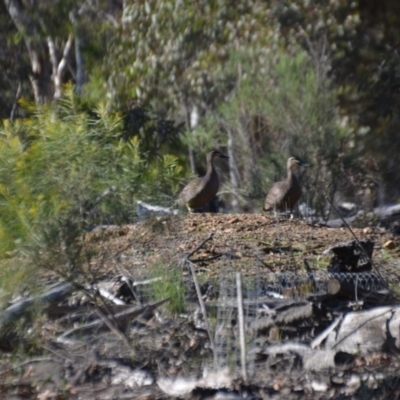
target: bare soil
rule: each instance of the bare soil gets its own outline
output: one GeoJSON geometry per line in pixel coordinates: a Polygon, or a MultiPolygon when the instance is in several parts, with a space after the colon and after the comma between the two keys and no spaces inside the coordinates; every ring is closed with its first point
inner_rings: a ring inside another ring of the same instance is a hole
{"type": "MultiPolygon", "coordinates": [[[[233,265],[235,270],[241,270],[244,275],[254,273],[256,266],[268,272],[297,271],[304,269],[304,259],[312,268],[325,269],[331,259],[331,254],[323,254],[324,250],[337,243],[355,239],[352,233],[348,228],[332,228],[319,224],[313,225],[297,219],[278,218],[257,214],[193,214],[183,217],[156,217],[135,224],[93,233],[90,240],[100,239],[112,254],[119,254],[118,262],[123,261],[127,268],[137,274],[146,274],[151,266],[155,264],[170,265],[180,261],[212,234],[212,238],[193,256],[199,263],[199,273],[204,272],[211,276],[217,275],[229,265],[233,265]],[[103,242],[105,234],[108,239],[103,242]]],[[[400,236],[395,235],[383,228],[368,227],[351,229],[358,240],[372,240],[375,244],[373,258],[376,269],[393,272],[400,255],[400,236]]]]}

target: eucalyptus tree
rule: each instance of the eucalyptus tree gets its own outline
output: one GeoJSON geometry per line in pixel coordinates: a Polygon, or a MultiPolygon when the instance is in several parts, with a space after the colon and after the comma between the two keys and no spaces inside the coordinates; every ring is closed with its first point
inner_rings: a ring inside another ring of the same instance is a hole
{"type": "MultiPolygon", "coordinates": [[[[77,92],[81,91],[88,72],[84,70],[86,64],[93,65],[93,59],[100,58],[98,49],[104,37],[105,25],[119,25],[114,17],[119,11],[116,2],[112,1],[91,2],[68,0],[46,1],[4,0],[5,11],[15,26],[15,31],[11,33],[8,47],[24,44],[23,48],[19,47],[19,51],[21,55],[18,59],[19,63],[24,63],[24,71],[20,74],[19,79],[24,80],[29,79],[32,89],[35,102],[41,104],[61,97],[62,85],[68,81],[73,81],[77,92]]],[[[21,70],[21,64],[16,66],[21,70]]]]}
{"type": "MultiPolygon", "coordinates": [[[[212,2],[205,0],[148,0],[124,4],[121,35],[112,46],[108,69],[110,73],[109,84],[110,93],[121,102],[132,98],[172,117],[184,120],[188,131],[192,131],[196,115],[204,116],[208,110],[213,109],[235,88],[237,71],[226,72],[225,68],[233,51],[251,47],[262,48],[274,34],[266,22],[268,18],[268,3],[243,0],[237,1],[234,6],[227,0],[212,2]]],[[[192,170],[195,162],[191,157],[192,170]]]]}

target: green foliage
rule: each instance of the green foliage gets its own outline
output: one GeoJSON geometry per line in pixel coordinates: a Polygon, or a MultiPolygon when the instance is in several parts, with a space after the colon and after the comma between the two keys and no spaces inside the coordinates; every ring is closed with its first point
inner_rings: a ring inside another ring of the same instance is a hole
{"type": "Polygon", "coordinates": [[[128,109],[123,111],[124,125],[124,133],[123,137],[126,141],[135,138],[140,140],[140,150],[143,156],[149,159],[153,159],[169,153],[177,155],[182,151],[182,144],[180,140],[180,136],[184,123],[175,123],[175,121],[168,119],[160,113],[156,113],[149,107],[144,107],[128,101],[128,109]]]}
{"type": "Polygon", "coordinates": [[[158,197],[160,198],[159,194],[162,193],[165,188],[171,188],[172,193],[176,193],[178,189],[182,171],[182,167],[179,165],[178,160],[175,156],[168,155],[164,155],[150,168],[146,172],[146,180],[148,183],[147,188],[147,192],[154,197],[158,197]],[[162,174],[159,172],[162,171],[162,174]]]}
{"type": "Polygon", "coordinates": [[[151,102],[156,110],[173,111],[196,104],[202,108],[217,104],[218,99],[224,96],[229,85],[223,69],[230,50],[239,46],[243,48],[254,43],[261,45],[271,39],[272,33],[266,23],[268,4],[243,1],[236,2],[233,8],[228,1],[212,2],[206,1],[148,0],[143,2],[134,2],[125,7],[123,18],[123,32],[120,39],[111,49],[108,69],[110,73],[110,83],[114,91],[121,95],[120,99],[135,98],[145,103],[151,102]],[[122,91],[122,87],[130,89],[122,91]]]}
{"type": "Polygon", "coordinates": [[[273,54],[260,58],[261,64],[257,63],[249,52],[232,54],[232,65],[240,65],[241,75],[238,75],[237,89],[228,101],[222,103],[218,110],[208,122],[208,129],[213,130],[215,137],[221,136],[221,132],[225,132],[231,144],[231,151],[234,156],[240,176],[238,189],[248,194],[247,202],[253,198],[261,200],[272,183],[285,177],[286,159],[293,154],[313,165],[304,176],[308,203],[323,214],[326,196],[333,196],[339,177],[340,155],[348,133],[339,128],[339,117],[337,113],[337,96],[326,73],[329,69],[326,60],[321,58],[316,66],[306,52],[298,49],[290,55],[282,48],[273,54]]]}
{"type": "MultiPolygon", "coordinates": [[[[260,182],[263,170],[270,165],[269,181],[281,175],[286,153],[308,148],[309,158],[322,175],[309,178],[309,186],[320,189],[321,182],[326,181],[319,196],[310,200],[323,212],[322,197],[335,193],[339,164],[334,152],[347,150],[341,141],[348,140],[354,126],[362,132],[366,127],[373,127],[368,135],[352,135],[354,150],[361,152],[374,152],[387,170],[392,170],[395,162],[386,161],[388,151],[391,155],[390,159],[397,159],[396,119],[398,71],[390,66],[397,65],[390,52],[371,51],[371,43],[375,50],[384,48],[385,36],[389,44],[394,25],[376,22],[375,14],[382,20],[386,19],[374,3],[334,1],[326,2],[312,2],[312,13],[309,1],[287,0],[268,3],[239,1],[234,8],[224,1],[211,3],[202,1],[189,2],[151,0],[128,5],[123,12],[123,34],[111,49],[107,69],[110,73],[109,87],[119,95],[116,99],[134,98],[147,103],[175,118],[197,106],[201,116],[200,128],[185,135],[185,142],[197,151],[204,142],[215,144],[222,133],[213,128],[212,141],[203,133],[209,128],[204,122],[204,114],[222,108],[227,97],[238,89],[247,100],[240,105],[239,115],[243,115],[244,108],[264,108],[255,118],[241,122],[240,132],[224,131],[233,136],[222,141],[235,140],[234,146],[241,149],[241,157],[257,160],[261,165],[243,163],[242,182],[252,185],[249,197],[258,197],[264,189],[255,187],[253,183],[260,182]],[[258,132],[271,121],[276,134],[265,137],[247,132],[258,132]],[[282,156],[260,158],[261,149],[266,149],[276,151],[282,156]],[[274,139],[283,132],[291,137],[289,141],[274,139]],[[234,53],[245,54],[246,59],[231,60],[234,53]],[[389,126],[379,116],[384,114],[392,120],[389,126]],[[382,36],[371,38],[369,32],[382,31],[382,36]],[[377,131],[383,131],[377,147],[375,138],[377,131]],[[263,98],[271,92],[274,101],[269,103],[263,98]],[[280,55],[283,50],[287,56],[284,61],[280,55]],[[314,109],[320,101],[321,108],[314,109]]],[[[392,172],[383,176],[384,181],[396,179],[392,172]]],[[[396,14],[398,6],[384,3],[396,14]]],[[[235,184],[236,196],[243,183],[235,184]]],[[[356,165],[356,157],[346,155],[356,165]]],[[[354,188],[347,188],[347,194],[354,193],[354,188]]]]}
{"type": "Polygon", "coordinates": [[[170,301],[166,305],[170,311],[170,312],[175,314],[184,312],[185,308],[184,287],[182,278],[182,271],[175,266],[169,265],[157,265],[159,264],[153,266],[151,271],[154,279],[152,283],[152,288],[157,301],[170,297],[170,301]]]}
{"type": "MultiPolygon", "coordinates": [[[[277,152],[282,152],[284,156],[297,155],[312,165],[305,175],[304,179],[308,200],[313,207],[318,209],[320,215],[324,215],[325,197],[331,197],[338,183],[340,163],[340,154],[343,150],[342,133],[339,128],[339,119],[336,113],[338,100],[327,75],[319,73],[325,67],[320,65],[324,61],[319,61],[319,68],[314,67],[308,55],[303,52],[299,52],[295,55],[290,57],[283,55],[268,71],[272,72],[269,78],[272,83],[267,89],[262,104],[272,130],[280,134],[273,142],[277,152]]],[[[281,160],[281,164],[285,165],[285,160],[281,160]]]]}
{"type": "MultiPolygon", "coordinates": [[[[233,8],[228,1],[146,0],[138,2],[92,2],[76,9],[76,1],[60,0],[56,2],[20,2],[23,18],[12,18],[5,4],[0,3],[0,35],[4,50],[0,58],[3,73],[0,82],[4,92],[0,104],[3,117],[23,115],[12,108],[19,85],[24,95],[32,94],[32,65],[38,63],[48,78],[61,57],[70,34],[74,36],[74,45],[79,45],[84,59],[83,64],[77,62],[73,48],[67,57],[68,67],[62,77],[63,82],[75,81],[77,65],[84,65],[86,80],[82,95],[88,103],[94,104],[101,100],[124,113],[127,101],[136,100],[140,107],[146,106],[166,121],[190,122],[188,116],[195,105],[199,109],[200,125],[196,131],[185,134],[185,143],[198,150],[205,143],[225,143],[229,140],[237,140],[236,148],[243,148],[241,157],[252,157],[262,165],[244,165],[245,186],[261,180],[261,172],[272,160],[271,175],[280,175],[283,156],[272,159],[259,157],[260,150],[284,142],[271,136],[261,138],[257,133],[267,121],[258,118],[267,114],[267,107],[254,118],[244,122],[240,133],[214,129],[211,140],[207,123],[203,122],[238,90],[244,95],[244,82],[248,79],[247,104],[240,107],[256,107],[265,103],[261,87],[272,89],[276,103],[268,109],[275,111],[276,126],[302,130],[306,119],[311,129],[319,129],[328,112],[309,113],[316,101],[310,94],[308,101],[305,93],[313,93],[314,77],[306,73],[298,58],[300,47],[309,57],[319,84],[327,87],[322,104],[330,104],[329,93],[334,95],[334,106],[330,111],[340,115],[343,128],[341,133],[338,124],[314,138],[312,144],[325,146],[324,141],[351,135],[352,154],[347,156],[349,181],[357,181],[358,171],[374,176],[375,187],[368,196],[376,201],[378,197],[397,202],[399,195],[397,169],[400,142],[397,135],[399,124],[398,113],[399,109],[398,92],[400,73],[395,40],[399,32],[400,3],[391,1],[323,1],[285,0],[266,2],[238,0],[233,8]],[[361,158],[376,166],[379,172],[360,166],[361,158]],[[281,60],[272,66],[273,73],[267,72],[273,58],[281,60]],[[294,58],[282,62],[281,51],[294,58]],[[52,39],[55,52],[49,52],[48,38],[52,39]],[[34,45],[36,52],[28,51],[24,43],[34,45]],[[276,82],[270,83],[278,77],[281,92],[276,91],[276,82]],[[293,70],[288,78],[278,71],[293,70]],[[24,28],[23,21],[29,21],[29,29],[24,28]],[[50,59],[49,54],[55,54],[57,59],[50,59]],[[295,102],[292,95],[297,95],[299,100],[295,102]]],[[[165,131],[146,123],[135,132],[127,132],[127,137],[139,136],[142,155],[148,162],[155,148],[158,157],[167,154],[189,154],[180,144],[177,130],[165,136],[165,131]],[[166,136],[168,141],[168,150],[158,151],[166,136]]],[[[297,133],[289,143],[296,149],[305,144],[297,133]]],[[[330,155],[321,169],[338,168],[330,155]]],[[[37,99],[52,98],[50,83],[43,94],[37,99]]],[[[251,197],[260,196],[261,188],[250,192],[251,197]]],[[[356,196],[352,186],[345,194],[356,196]]],[[[237,192],[244,183],[233,183],[237,192]]],[[[361,192],[365,182],[355,184],[361,192]]],[[[325,90],[318,90],[319,101],[325,90]]]]}
{"type": "Polygon", "coordinates": [[[135,217],[134,200],[162,194],[167,197],[175,191],[180,172],[180,168],[175,157],[166,155],[161,159],[154,159],[151,164],[146,163],[139,152],[139,141],[135,138],[129,141],[123,140],[123,120],[118,114],[109,114],[101,104],[90,113],[83,112],[71,89],[67,89],[61,104],[53,106],[30,107],[31,117],[11,123],[5,120],[0,132],[0,257],[28,256],[32,264],[56,270],[64,274],[70,274],[87,262],[88,252],[83,251],[85,245],[82,240],[84,232],[98,224],[117,224],[131,221],[135,217]]]}

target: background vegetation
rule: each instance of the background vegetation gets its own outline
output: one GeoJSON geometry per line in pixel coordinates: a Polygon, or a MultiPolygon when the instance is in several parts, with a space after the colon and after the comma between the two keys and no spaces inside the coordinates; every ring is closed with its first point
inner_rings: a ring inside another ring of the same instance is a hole
{"type": "Polygon", "coordinates": [[[0,256],[5,267],[9,256],[28,254],[44,267],[55,265],[43,256],[42,247],[51,248],[62,273],[68,275],[73,257],[81,254],[76,238],[96,225],[133,221],[136,199],[147,200],[171,206],[183,177],[204,171],[205,152],[217,146],[230,155],[229,170],[223,171],[223,198],[229,210],[258,212],[269,184],[284,174],[286,157],[296,155],[313,165],[303,177],[307,204],[324,217],[329,213],[325,198],[355,202],[360,209],[399,201],[400,192],[399,73],[400,3],[390,1],[302,0],[236,1],[234,8],[228,0],[208,1],[147,0],[131,2],[115,0],[83,1],[46,1],[4,0],[0,5],[0,56],[2,93],[0,99],[0,256]]]}

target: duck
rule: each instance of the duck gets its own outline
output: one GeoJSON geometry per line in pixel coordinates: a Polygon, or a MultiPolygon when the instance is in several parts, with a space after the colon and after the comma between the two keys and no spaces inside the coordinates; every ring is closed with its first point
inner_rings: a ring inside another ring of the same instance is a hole
{"type": "Polygon", "coordinates": [[[229,157],[225,155],[218,150],[212,150],[207,155],[207,170],[205,176],[193,180],[188,183],[179,194],[177,204],[183,206],[185,204],[191,214],[196,209],[202,207],[211,201],[216,195],[219,189],[219,181],[218,174],[215,168],[214,163],[216,158],[228,159],[229,157]]]}
{"type": "Polygon", "coordinates": [[[270,189],[265,199],[263,209],[265,211],[274,211],[275,215],[277,210],[283,212],[290,210],[290,219],[293,219],[293,209],[302,195],[302,191],[300,183],[294,171],[299,167],[308,167],[309,165],[296,157],[290,157],[287,161],[287,178],[283,181],[274,183],[270,189]]]}

